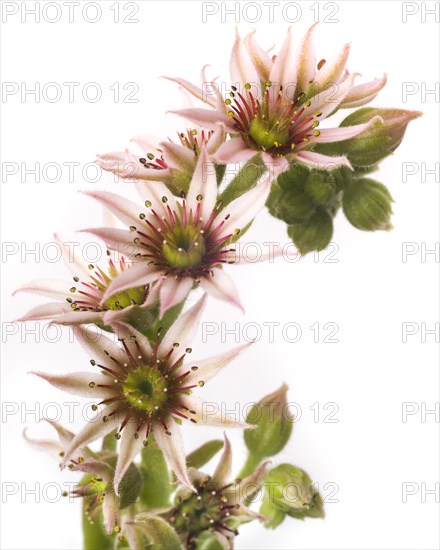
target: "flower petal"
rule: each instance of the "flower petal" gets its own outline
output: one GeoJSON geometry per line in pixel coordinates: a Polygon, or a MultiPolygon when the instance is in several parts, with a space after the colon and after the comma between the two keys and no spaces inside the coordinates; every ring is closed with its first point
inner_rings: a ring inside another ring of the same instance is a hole
{"type": "Polygon", "coordinates": [[[103,227],[101,228],[89,228],[80,231],[83,233],[89,233],[98,237],[103,240],[108,248],[123,254],[127,257],[132,257],[138,248],[133,242],[133,233],[127,230],[110,227],[103,227]]]}
{"type": "Polygon", "coordinates": [[[54,319],[58,316],[68,312],[72,309],[66,305],[65,306],[65,302],[58,302],[54,303],[50,303],[37,306],[28,311],[28,312],[17,320],[17,322],[22,322],[36,320],[54,319]]]}
{"type": "Polygon", "coordinates": [[[314,143],[327,143],[331,142],[347,140],[365,131],[375,124],[384,121],[380,116],[375,116],[367,123],[356,125],[351,126],[334,128],[326,129],[322,129],[319,136],[312,138],[314,143]]]}
{"type": "Polygon", "coordinates": [[[150,356],[152,353],[152,349],[148,338],[141,333],[132,326],[127,321],[124,315],[126,309],[119,311],[110,311],[106,312],[106,316],[104,318],[104,322],[114,328],[117,334],[119,339],[126,339],[126,344],[135,357],[140,354],[136,345],[130,337],[134,337],[142,350],[144,357],[150,356]]]}
{"type": "Polygon", "coordinates": [[[248,83],[259,87],[260,83],[260,79],[247,50],[237,30],[236,32],[236,36],[231,55],[230,64],[231,83],[236,85],[241,90],[244,84],[248,83]]]}
{"type": "MultiPolygon", "coordinates": [[[[376,79],[370,82],[359,85],[352,87],[350,91],[346,94],[342,102],[341,106],[345,108],[349,104],[363,100],[367,103],[369,101],[386,85],[387,81],[387,76],[385,73],[382,78],[376,79]]],[[[365,103],[357,103],[357,105],[361,105],[365,103]]]]}
{"type": "Polygon", "coordinates": [[[190,373],[187,379],[189,384],[197,383],[200,381],[206,382],[218,374],[219,371],[236,358],[241,352],[246,350],[253,342],[247,342],[247,343],[217,355],[201,361],[195,361],[194,363],[198,368],[190,373]]]}
{"type": "MultiPolygon", "coordinates": [[[[181,86],[186,90],[192,95],[203,102],[208,104],[213,107],[215,106],[215,100],[204,90],[193,84],[187,80],[182,78],[171,77],[163,76],[164,79],[175,82],[181,86]]],[[[207,83],[205,79],[204,84],[207,83]]]]}
{"type": "Polygon", "coordinates": [[[44,420],[50,424],[56,431],[58,435],[59,440],[63,448],[67,447],[74,438],[74,434],[68,430],[58,423],[50,419],[46,418],[44,420]]]}
{"type": "Polygon", "coordinates": [[[180,402],[186,406],[190,410],[195,412],[191,414],[191,418],[199,425],[246,429],[251,429],[255,427],[255,425],[251,425],[241,421],[228,414],[218,405],[211,402],[205,402],[192,395],[190,396],[181,395],[180,402]]]}
{"type": "Polygon", "coordinates": [[[134,264],[130,268],[123,271],[118,275],[113,280],[109,285],[103,295],[101,304],[103,303],[111,296],[124,290],[140,286],[143,286],[159,279],[159,272],[155,266],[150,265],[145,261],[139,261],[138,263],[134,264]]]}
{"type": "Polygon", "coordinates": [[[224,300],[236,306],[244,313],[244,309],[240,301],[237,289],[231,277],[225,273],[221,268],[212,268],[210,276],[202,278],[200,284],[205,291],[212,296],[219,299],[224,300]]]}
{"type": "Polygon", "coordinates": [[[214,163],[210,160],[205,147],[202,147],[200,154],[189,188],[187,196],[187,200],[189,207],[196,208],[196,203],[200,200],[201,210],[201,216],[203,220],[207,220],[216,206],[218,192],[216,175],[214,163]],[[201,200],[196,198],[201,196],[201,200]]]}
{"type": "Polygon", "coordinates": [[[139,206],[133,202],[119,195],[113,193],[102,191],[81,191],[82,194],[92,197],[108,209],[125,224],[128,226],[138,223],[140,210],[139,206]]]}
{"type": "Polygon", "coordinates": [[[244,40],[245,46],[254,66],[256,69],[261,80],[266,81],[269,79],[270,72],[272,68],[273,63],[270,57],[267,52],[260,47],[255,38],[255,29],[245,36],[244,40]]]}
{"type": "Polygon", "coordinates": [[[161,217],[168,216],[167,207],[168,205],[172,210],[176,208],[176,198],[166,186],[162,182],[156,181],[158,182],[147,182],[143,183],[139,190],[140,193],[144,201],[147,200],[152,203],[152,209],[161,217]]]}
{"type": "Polygon", "coordinates": [[[35,439],[28,437],[27,433],[28,429],[26,427],[23,431],[23,436],[27,443],[37,450],[42,451],[59,460],[60,455],[63,451],[62,446],[57,442],[52,440],[40,439],[35,439]]]}
{"type": "Polygon", "coordinates": [[[88,264],[75,252],[75,247],[66,246],[69,244],[74,244],[63,240],[56,232],[54,235],[55,240],[60,247],[62,252],[63,259],[66,265],[73,276],[78,276],[81,278],[89,279],[88,278],[90,274],[87,267],[88,264]]]}
{"type": "Polygon", "coordinates": [[[293,62],[294,51],[292,33],[292,28],[289,27],[285,40],[278,55],[277,55],[270,73],[270,77],[269,79],[273,85],[286,85],[290,92],[289,97],[293,97],[295,91],[297,79],[296,72],[292,72],[291,69],[293,62]]]}
{"type": "Polygon", "coordinates": [[[112,411],[112,407],[106,407],[95,416],[93,420],[89,420],[84,428],[76,435],[67,449],[64,457],[60,465],[63,469],[71,459],[76,454],[90,443],[110,433],[118,424],[118,415],[108,416],[112,411]],[[108,420],[105,422],[102,420],[105,416],[108,420]]]}
{"type": "Polygon", "coordinates": [[[227,205],[220,213],[216,220],[220,218],[229,216],[222,227],[221,232],[222,235],[232,234],[237,229],[243,229],[250,222],[254,219],[254,218],[264,206],[270,191],[271,183],[271,177],[269,174],[265,179],[250,190],[240,196],[227,205]]]}
{"type": "Polygon", "coordinates": [[[313,85],[319,91],[324,89],[331,84],[337,84],[342,76],[350,51],[350,44],[346,43],[338,53],[331,59],[325,62],[322,68],[316,72],[313,85]]]}
{"type": "Polygon", "coordinates": [[[93,324],[98,323],[102,320],[103,316],[103,312],[85,311],[69,311],[71,312],[61,314],[54,318],[52,323],[62,325],[85,324],[93,324]]]}
{"type": "Polygon", "coordinates": [[[115,491],[119,496],[119,484],[128,468],[133,460],[143,447],[143,439],[139,436],[138,423],[133,421],[129,421],[122,431],[121,443],[114,478],[114,485],[115,491]],[[136,438],[135,435],[139,437],[136,438]]]}
{"type": "Polygon", "coordinates": [[[245,478],[240,482],[236,488],[231,491],[235,497],[235,502],[240,504],[250,496],[251,496],[248,490],[247,492],[245,487],[249,486],[253,488],[260,485],[263,481],[264,475],[267,467],[272,461],[264,461],[257,469],[257,470],[245,478]]]}
{"type": "Polygon", "coordinates": [[[170,141],[165,141],[160,143],[164,158],[167,164],[173,168],[189,171],[193,171],[196,159],[194,152],[186,147],[177,144],[170,141]]]}
{"type": "Polygon", "coordinates": [[[24,292],[33,293],[59,300],[64,300],[73,294],[69,292],[70,285],[66,280],[44,279],[30,282],[23,286],[18,288],[13,292],[13,296],[20,292],[24,292]]]}
{"type": "Polygon", "coordinates": [[[104,523],[107,533],[110,534],[114,533],[114,527],[120,525],[120,521],[119,500],[115,494],[111,491],[107,491],[104,498],[103,505],[103,513],[104,523]]]}
{"type": "Polygon", "coordinates": [[[232,453],[231,444],[225,432],[224,437],[225,443],[222,455],[220,459],[216,469],[212,477],[213,482],[221,485],[229,481],[231,476],[232,466],[232,453]]]}
{"type": "Polygon", "coordinates": [[[206,294],[200,298],[196,304],[179,317],[168,330],[162,340],[158,348],[158,356],[161,357],[165,356],[173,347],[173,343],[179,343],[179,347],[184,350],[190,343],[195,334],[206,303],[206,294]]]}
{"type": "Polygon", "coordinates": [[[296,60],[296,75],[297,91],[306,91],[309,85],[314,80],[316,62],[314,45],[313,40],[313,33],[318,23],[314,23],[308,30],[304,36],[300,46],[297,51],[298,52],[298,56],[296,60]]]}
{"type": "Polygon", "coordinates": [[[163,420],[166,422],[169,434],[166,433],[164,428],[159,422],[153,423],[153,430],[156,441],[158,445],[164,454],[168,463],[181,483],[195,492],[196,491],[189,478],[186,463],[182,439],[178,424],[170,417],[163,420]]]}
{"type": "Polygon", "coordinates": [[[346,156],[329,156],[317,153],[312,151],[305,151],[301,151],[294,157],[297,161],[317,169],[324,170],[332,170],[336,169],[341,166],[346,166],[352,168],[350,163],[346,156]]]}
{"type": "Polygon", "coordinates": [[[219,123],[223,123],[226,128],[230,131],[234,131],[234,127],[230,117],[220,112],[206,109],[194,108],[189,109],[173,110],[168,112],[185,118],[200,126],[210,130],[215,130],[219,123]]]}
{"type": "Polygon", "coordinates": [[[249,148],[241,137],[237,137],[228,140],[221,145],[214,156],[215,163],[224,164],[229,164],[247,161],[256,155],[256,151],[249,148]]]}
{"type": "Polygon", "coordinates": [[[187,296],[193,285],[193,279],[189,277],[185,277],[177,279],[172,276],[168,276],[162,283],[160,289],[160,317],[162,318],[166,311],[184,300],[187,296]]]}
{"type": "MultiPolygon", "coordinates": [[[[109,338],[98,332],[78,325],[73,325],[72,329],[74,337],[83,347],[89,355],[91,359],[95,360],[97,364],[102,364],[106,367],[110,362],[112,357],[117,361],[121,363],[125,362],[127,358],[121,347],[109,338]]],[[[118,366],[111,361],[111,368],[118,370],[118,366]]]]}
{"type": "Polygon", "coordinates": [[[47,373],[31,371],[31,373],[45,380],[58,389],[77,395],[85,397],[100,398],[109,396],[112,392],[105,388],[98,387],[109,383],[109,377],[100,373],[78,372],[65,375],[54,375],[47,373]]]}

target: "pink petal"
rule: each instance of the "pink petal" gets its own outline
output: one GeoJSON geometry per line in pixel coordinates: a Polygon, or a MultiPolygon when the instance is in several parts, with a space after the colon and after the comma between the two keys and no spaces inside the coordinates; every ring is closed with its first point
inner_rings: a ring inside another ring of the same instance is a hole
{"type": "Polygon", "coordinates": [[[202,278],[200,284],[205,291],[212,296],[219,299],[224,300],[236,306],[244,313],[244,309],[240,301],[236,287],[232,279],[220,268],[215,268],[211,270],[212,275],[206,278],[202,278]]]}
{"type": "Polygon", "coordinates": [[[162,340],[158,348],[158,356],[161,357],[165,356],[173,347],[173,343],[179,343],[179,348],[177,349],[184,351],[190,344],[198,328],[198,325],[206,303],[206,295],[203,295],[196,304],[179,317],[168,330],[162,340]]]}
{"type": "Polygon", "coordinates": [[[27,443],[37,450],[42,451],[59,460],[60,455],[63,451],[63,447],[57,442],[52,440],[41,439],[37,439],[29,438],[27,434],[27,428],[25,428],[23,432],[23,436],[27,443]]]}
{"type": "Polygon", "coordinates": [[[217,129],[213,131],[206,145],[206,149],[209,155],[213,155],[217,151],[221,144],[226,140],[226,134],[225,127],[223,124],[219,124],[217,129]]]}
{"type": "Polygon", "coordinates": [[[222,210],[214,223],[229,215],[229,217],[225,222],[221,230],[222,235],[227,235],[232,233],[237,229],[241,230],[250,222],[251,222],[264,206],[270,191],[271,183],[272,179],[270,174],[265,177],[264,181],[258,184],[250,190],[231,202],[222,210]]]}
{"type": "Polygon", "coordinates": [[[194,152],[187,148],[169,141],[159,143],[161,147],[166,162],[169,167],[193,172],[196,159],[194,152]]]}
{"type": "Polygon", "coordinates": [[[95,199],[107,208],[119,219],[128,226],[139,223],[139,214],[141,210],[139,206],[131,201],[113,193],[101,191],[82,191],[82,193],[95,199]]]}
{"type": "Polygon", "coordinates": [[[104,319],[105,323],[115,328],[119,339],[126,339],[126,344],[135,358],[139,353],[137,347],[130,337],[134,337],[143,352],[144,356],[150,356],[153,352],[148,338],[133,327],[127,322],[124,314],[125,310],[120,311],[108,311],[104,319]]]}
{"type": "Polygon", "coordinates": [[[244,42],[249,55],[258,73],[260,79],[264,81],[268,80],[273,63],[270,57],[267,52],[260,47],[255,38],[255,30],[248,33],[244,39],[244,42]]]}
{"type": "Polygon", "coordinates": [[[186,466],[185,454],[181,434],[177,423],[170,417],[165,419],[170,436],[165,431],[164,427],[158,422],[153,423],[153,430],[156,441],[158,445],[164,454],[166,459],[179,481],[193,491],[196,492],[196,491],[189,478],[186,466]]]}
{"type": "Polygon", "coordinates": [[[59,440],[61,444],[64,448],[68,446],[73,439],[74,438],[74,434],[70,431],[65,428],[58,423],[52,420],[45,418],[45,421],[49,423],[56,431],[58,435],[59,440]]]}
{"type": "Polygon", "coordinates": [[[342,48],[338,54],[331,59],[327,61],[321,69],[317,71],[314,81],[314,85],[318,91],[323,90],[330,84],[337,84],[342,76],[350,51],[350,44],[346,43],[342,48]]]}
{"type": "Polygon", "coordinates": [[[295,90],[297,79],[294,63],[294,51],[292,33],[292,28],[289,27],[286,38],[280,51],[276,58],[271,71],[269,79],[273,85],[285,85],[288,87],[289,97],[293,97],[295,90]],[[292,66],[294,67],[292,72],[292,66]]]}
{"type": "Polygon", "coordinates": [[[71,295],[69,290],[72,285],[64,280],[44,279],[30,282],[14,291],[13,295],[22,292],[34,293],[58,300],[64,300],[71,295]]]}
{"type": "Polygon", "coordinates": [[[352,168],[348,160],[345,156],[329,156],[310,151],[304,151],[301,151],[294,157],[297,161],[317,169],[324,170],[333,170],[341,166],[346,166],[352,168]]]}
{"type": "Polygon", "coordinates": [[[356,136],[356,135],[360,134],[379,122],[383,122],[383,119],[379,116],[375,116],[367,123],[352,126],[342,127],[327,129],[321,129],[319,137],[313,137],[312,139],[314,143],[326,143],[346,140],[356,136]]]}
{"type": "Polygon", "coordinates": [[[68,241],[64,242],[56,232],[54,235],[55,240],[60,247],[63,255],[63,259],[69,270],[73,276],[78,276],[81,278],[88,278],[89,274],[86,262],[80,257],[75,253],[75,247],[71,247],[67,246],[68,241]]]}
{"type": "Polygon", "coordinates": [[[65,455],[60,465],[63,469],[75,454],[76,455],[85,447],[90,443],[110,433],[118,424],[118,415],[108,416],[112,409],[112,407],[107,407],[98,413],[92,421],[88,421],[86,425],[74,438],[66,451],[65,455]],[[109,419],[105,422],[102,420],[105,415],[109,419]]]}
{"type": "MultiPolygon", "coordinates": [[[[215,106],[215,100],[207,92],[188,81],[184,79],[180,78],[170,77],[165,76],[162,78],[175,82],[181,86],[186,90],[192,95],[205,103],[207,103],[213,107],[215,106]]],[[[206,80],[203,81],[206,83],[206,80]]]]}
{"type": "Polygon", "coordinates": [[[83,311],[69,311],[71,312],[61,314],[53,318],[53,323],[61,325],[86,324],[96,324],[102,321],[103,317],[103,312],[83,311]]]}
{"type": "Polygon", "coordinates": [[[234,127],[230,117],[222,113],[222,112],[205,109],[195,108],[183,109],[176,111],[169,111],[169,112],[183,117],[204,128],[211,130],[215,130],[220,123],[223,123],[226,128],[230,131],[234,131],[234,127]]]}
{"type": "Polygon", "coordinates": [[[21,322],[37,320],[54,319],[60,315],[64,314],[66,312],[70,311],[71,308],[65,305],[65,302],[58,302],[56,303],[50,303],[37,306],[28,311],[28,312],[17,320],[17,322],[21,322]]]}
{"type": "Polygon", "coordinates": [[[207,220],[216,206],[218,192],[216,175],[214,163],[210,160],[205,147],[202,147],[200,154],[190,185],[187,196],[187,201],[189,208],[195,209],[198,201],[197,197],[201,196],[201,216],[203,220],[207,220]]]}
{"type": "Polygon", "coordinates": [[[168,276],[162,283],[160,289],[160,317],[162,318],[166,311],[175,305],[183,301],[187,296],[193,285],[193,278],[187,277],[177,279],[172,276],[168,276]]]}
{"type": "Polygon", "coordinates": [[[90,228],[82,230],[81,232],[89,233],[98,237],[104,241],[106,245],[110,250],[114,250],[128,257],[134,254],[137,248],[133,241],[133,233],[127,230],[113,228],[111,227],[106,227],[102,228],[90,228]]]}
{"type": "Polygon", "coordinates": [[[188,381],[188,384],[194,384],[200,381],[207,382],[216,375],[222,369],[237,357],[242,352],[248,348],[253,342],[247,342],[247,343],[228,351],[201,361],[195,361],[194,364],[199,368],[193,372],[187,377],[188,381]]]}
{"type": "Polygon", "coordinates": [[[301,44],[298,50],[299,53],[296,62],[296,78],[297,88],[301,91],[306,91],[314,78],[316,65],[315,52],[313,41],[313,33],[316,27],[317,23],[314,23],[308,30],[304,36],[301,44]]]}
{"type": "Polygon", "coordinates": [[[239,137],[230,139],[221,145],[214,156],[215,163],[224,164],[229,164],[247,161],[256,155],[258,151],[248,148],[248,147],[241,137],[239,137]]]}
{"type": "Polygon", "coordinates": [[[125,426],[122,432],[121,444],[116,469],[115,468],[114,485],[115,491],[119,496],[119,484],[132,461],[141,450],[143,446],[143,439],[140,435],[137,429],[137,422],[131,421],[125,426]],[[135,438],[135,434],[137,434],[138,438],[135,438]]]}
{"type": "Polygon", "coordinates": [[[195,420],[197,424],[207,426],[213,426],[227,428],[250,429],[255,427],[254,425],[250,425],[228,414],[226,414],[222,407],[211,402],[202,402],[199,398],[192,396],[182,396],[180,400],[188,409],[195,412],[190,416],[195,420]]]}
{"type": "Polygon", "coordinates": [[[156,181],[158,182],[145,182],[140,190],[139,190],[143,200],[144,201],[148,200],[152,203],[152,207],[160,217],[164,216],[168,217],[167,204],[173,211],[176,207],[176,198],[166,186],[162,182],[156,181]]]}
{"type": "Polygon", "coordinates": [[[146,175],[144,168],[139,161],[139,155],[135,155],[127,149],[123,152],[114,152],[97,155],[96,162],[103,170],[113,173],[122,179],[134,180],[141,179],[145,179],[146,175]]]}
{"type": "Polygon", "coordinates": [[[117,366],[111,361],[110,357],[114,357],[118,361],[122,363],[126,362],[127,358],[121,347],[112,340],[101,333],[97,333],[96,331],[77,325],[73,325],[72,330],[75,338],[83,347],[91,359],[95,360],[97,364],[102,364],[108,367],[111,363],[111,368],[115,368],[117,371],[117,366]]]}
{"type": "Polygon", "coordinates": [[[240,503],[243,502],[248,495],[247,491],[245,490],[246,486],[250,485],[252,487],[258,486],[262,483],[267,466],[272,462],[266,461],[261,464],[256,471],[245,478],[241,481],[236,491],[234,491],[237,498],[236,502],[240,503]]]}
{"type": "Polygon", "coordinates": [[[155,266],[148,265],[148,262],[141,260],[116,276],[107,288],[102,298],[102,304],[111,296],[121,291],[140,286],[143,286],[159,279],[159,272],[155,266]]]}
{"type": "Polygon", "coordinates": [[[101,398],[107,397],[112,392],[106,388],[100,388],[99,384],[109,384],[109,377],[100,373],[80,372],[64,375],[53,375],[48,373],[38,372],[30,372],[33,374],[45,380],[58,389],[68,392],[75,395],[79,395],[84,397],[101,398]],[[93,383],[93,388],[89,385],[93,383]]]}
{"type": "Polygon", "coordinates": [[[339,83],[331,85],[330,87],[322,91],[318,90],[317,94],[310,99],[310,106],[304,108],[304,110],[298,120],[298,123],[311,116],[314,116],[317,111],[321,112],[321,118],[322,120],[335,110],[353,87],[353,83],[356,76],[356,73],[348,76],[345,80],[339,83]]]}
{"type": "Polygon", "coordinates": [[[341,106],[346,107],[346,105],[355,102],[359,105],[366,103],[370,100],[370,96],[374,96],[386,85],[387,81],[387,76],[385,73],[382,78],[366,83],[356,86],[352,87],[351,89],[345,96],[341,106]],[[359,103],[357,102],[364,100],[364,103],[359,103]]]}
{"type": "Polygon", "coordinates": [[[103,505],[103,511],[104,523],[106,530],[108,534],[113,534],[115,526],[119,526],[120,524],[119,500],[116,496],[112,491],[107,491],[104,498],[103,505]]]}
{"type": "Polygon", "coordinates": [[[230,71],[232,83],[236,85],[241,90],[244,84],[249,83],[260,87],[260,78],[237,30],[236,32],[236,36],[231,55],[230,64],[230,71]]]}

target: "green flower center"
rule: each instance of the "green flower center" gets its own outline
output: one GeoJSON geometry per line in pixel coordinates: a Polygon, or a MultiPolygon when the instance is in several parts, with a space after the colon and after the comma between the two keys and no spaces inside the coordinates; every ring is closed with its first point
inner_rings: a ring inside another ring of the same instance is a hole
{"type": "Polygon", "coordinates": [[[162,251],[165,258],[169,265],[176,268],[185,269],[199,266],[204,256],[206,249],[204,237],[199,228],[190,225],[186,226],[178,226],[167,232],[164,236],[164,240],[162,246],[162,251]]]}
{"type": "Polygon", "coordinates": [[[129,374],[123,385],[123,390],[127,400],[132,405],[137,409],[151,414],[164,406],[167,400],[167,385],[166,380],[158,369],[153,369],[149,366],[141,366],[129,374]]]}
{"type": "Polygon", "coordinates": [[[249,129],[249,134],[257,145],[263,149],[269,149],[273,147],[278,147],[286,145],[289,140],[289,131],[285,124],[281,125],[279,121],[275,120],[263,120],[257,117],[252,120],[249,129]]]}
{"type": "Polygon", "coordinates": [[[140,305],[144,302],[145,294],[145,287],[142,286],[133,288],[117,293],[109,298],[104,302],[105,308],[111,310],[120,310],[132,305],[140,305]]]}

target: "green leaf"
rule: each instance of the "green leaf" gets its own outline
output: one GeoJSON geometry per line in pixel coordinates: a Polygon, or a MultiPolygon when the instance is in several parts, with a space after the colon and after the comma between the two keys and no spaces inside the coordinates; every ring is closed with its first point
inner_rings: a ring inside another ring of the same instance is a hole
{"type": "Polygon", "coordinates": [[[231,181],[224,191],[220,195],[219,199],[222,203],[222,208],[255,186],[258,181],[267,169],[262,159],[260,154],[258,154],[245,163],[238,173],[231,181]]]}
{"type": "Polygon", "coordinates": [[[168,466],[164,456],[151,436],[148,446],[143,448],[141,455],[140,469],[143,481],[142,488],[140,494],[140,501],[146,506],[151,509],[168,507],[170,503],[170,497],[174,489],[171,482],[171,478],[168,466]]]}
{"type": "Polygon", "coordinates": [[[197,469],[201,468],[205,464],[211,460],[223,447],[225,443],[221,440],[213,440],[204,444],[192,452],[187,456],[187,466],[197,469]]]}
{"type": "Polygon", "coordinates": [[[84,550],[113,550],[115,535],[108,535],[105,531],[101,516],[92,523],[89,519],[85,511],[88,504],[85,499],[83,502],[82,522],[83,532],[83,542],[84,550]]]}

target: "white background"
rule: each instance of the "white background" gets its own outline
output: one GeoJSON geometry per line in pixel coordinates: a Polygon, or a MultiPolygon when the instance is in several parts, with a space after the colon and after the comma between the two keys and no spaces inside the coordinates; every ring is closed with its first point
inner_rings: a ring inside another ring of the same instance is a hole
{"type": "MultiPolygon", "coordinates": [[[[296,402],[302,413],[289,444],[275,462],[289,461],[307,470],[320,487],[326,502],[326,520],[287,521],[274,532],[255,524],[243,527],[236,543],[238,549],[431,549],[439,547],[438,512],[438,416],[421,414],[439,404],[436,336],[428,335],[422,343],[421,323],[432,329],[438,318],[438,256],[420,254],[424,246],[431,250],[438,239],[438,179],[429,174],[422,178],[421,165],[433,169],[438,149],[438,96],[421,94],[422,86],[432,90],[438,77],[438,31],[433,14],[422,18],[421,4],[393,2],[337,2],[336,22],[323,22],[317,33],[318,55],[328,58],[344,41],[353,41],[349,68],[368,80],[388,72],[388,84],[372,105],[422,110],[425,116],[410,124],[403,145],[384,162],[376,178],[388,185],[395,200],[392,232],[368,234],[355,230],[339,213],[336,222],[332,257],[326,252],[291,263],[281,260],[267,264],[230,267],[246,309],[245,315],[213,299],[209,301],[204,321],[222,323],[229,329],[239,322],[239,342],[246,336],[246,323],[258,323],[263,329],[258,343],[203,390],[203,398],[228,404],[253,402],[287,381],[290,401],[296,402]],[[281,326],[295,322],[303,331],[295,344],[282,337],[281,326]],[[323,343],[326,322],[338,323],[337,343],[323,343]],[[402,323],[415,323],[419,332],[402,342],[402,323]],[[404,162],[414,162],[418,173],[403,181],[402,172],[404,162]],[[411,82],[420,90],[403,101],[402,83],[411,82]],[[414,403],[419,412],[402,421],[403,403],[414,403]],[[411,483],[418,492],[403,502],[404,483],[411,483]],[[402,261],[404,242],[419,251],[402,261]],[[280,322],[271,343],[266,322],[280,322]],[[315,323],[322,327],[318,343],[309,327],[315,323]],[[402,22],[402,9],[419,11],[402,22]],[[323,420],[336,406],[338,410],[331,423],[323,420]],[[437,481],[437,496],[423,493],[423,488],[433,489],[437,481]]],[[[137,2],[139,23],[114,23],[113,2],[101,2],[102,18],[96,23],[86,22],[77,7],[74,23],[69,23],[67,7],[58,23],[20,21],[22,8],[2,25],[2,80],[31,88],[37,83],[79,82],[71,104],[65,86],[62,98],[54,103],[28,96],[23,103],[19,94],[2,99],[3,161],[28,165],[93,161],[95,153],[122,149],[131,137],[144,133],[173,137],[184,122],[164,112],[181,105],[175,85],[158,77],[175,74],[197,82],[201,66],[209,62],[222,81],[228,82],[228,62],[235,31],[234,15],[222,21],[221,11],[202,22],[202,2],[137,2]],[[137,103],[114,102],[111,84],[138,83],[137,103]],[[85,83],[97,82],[104,93],[100,101],[90,104],[80,95],[85,83]]],[[[2,326],[3,331],[2,402],[19,404],[19,413],[2,415],[2,490],[14,483],[28,489],[37,486],[38,497],[20,492],[2,497],[2,549],[77,549],[81,547],[80,504],[58,499],[50,484],[76,479],[70,472],[59,473],[56,462],[28,447],[22,439],[22,428],[29,426],[32,437],[53,436],[49,427],[35,422],[42,412],[56,417],[57,408],[48,409],[48,403],[57,403],[65,424],[69,424],[67,403],[77,400],[26,374],[30,370],[65,372],[88,369],[88,356],[71,342],[66,328],[55,345],[40,335],[40,343],[22,327],[12,336],[10,322],[45,299],[24,294],[11,298],[13,289],[31,279],[67,276],[64,264],[29,255],[23,259],[19,253],[3,257],[2,326]]],[[[102,212],[96,204],[76,192],[80,189],[104,188],[137,197],[129,184],[115,184],[107,173],[95,185],[86,181],[78,168],[72,183],[66,170],[58,183],[36,182],[33,175],[21,183],[21,173],[2,180],[2,241],[19,243],[19,251],[52,242],[54,230],[69,234],[79,228],[102,224],[102,212]]],[[[255,18],[255,8],[237,12],[237,23],[242,34],[255,27],[264,46],[280,46],[289,23],[283,18],[281,1],[271,24],[268,9],[263,7],[260,20],[253,24],[245,20],[255,18]]],[[[285,225],[263,212],[246,236],[247,241],[287,243],[285,225]]],[[[201,331],[193,346],[195,356],[204,357],[236,344],[234,335],[227,335],[223,345],[220,332],[203,343],[201,331]]],[[[221,430],[187,427],[184,432],[186,448],[190,451],[207,438],[221,437],[221,430]]],[[[301,16],[294,25],[295,34],[303,33],[315,19],[309,3],[301,2],[301,16]]],[[[245,455],[241,433],[233,432],[237,472],[245,455]]],[[[321,20],[334,10],[319,2],[321,20]]],[[[83,425],[79,407],[71,430],[83,425]]],[[[121,18],[130,13],[125,2],[119,2],[121,18]]],[[[286,15],[295,18],[294,7],[286,15]]]]}

